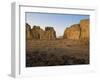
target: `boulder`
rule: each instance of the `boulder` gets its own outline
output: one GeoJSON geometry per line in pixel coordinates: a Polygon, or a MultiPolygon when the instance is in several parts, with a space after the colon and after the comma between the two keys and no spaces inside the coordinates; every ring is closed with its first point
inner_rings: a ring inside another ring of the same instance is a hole
{"type": "Polygon", "coordinates": [[[30,40],[31,39],[32,39],[31,27],[27,22],[26,25],[26,39],[30,40]]]}
{"type": "Polygon", "coordinates": [[[65,29],[64,33],[63,38],[66,39],[79,40],[80,36],[80,25],[79,24],[75,24],[70,27],[65,29]]]}

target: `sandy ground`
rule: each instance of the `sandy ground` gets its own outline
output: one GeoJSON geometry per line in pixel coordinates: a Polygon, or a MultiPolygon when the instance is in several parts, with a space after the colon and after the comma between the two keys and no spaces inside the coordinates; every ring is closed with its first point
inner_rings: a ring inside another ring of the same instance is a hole
{"type": "Polygon", "coordinates": [[[83,64],[89,64],[89,45],[85,43],[81,42],[83,41],[67,40],[27,40],[26,45],[26,65],[27,67],[40,66],[48,66],[63,65],[68,65],[83,64]]]}

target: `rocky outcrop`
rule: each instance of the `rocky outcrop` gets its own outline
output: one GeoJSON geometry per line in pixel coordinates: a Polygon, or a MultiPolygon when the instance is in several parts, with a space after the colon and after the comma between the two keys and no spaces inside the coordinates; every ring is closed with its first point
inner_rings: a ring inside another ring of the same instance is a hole
{"type": "Polygon", "coordinates": [[[56,33],[53,27],[45,27],[45,39],[49,40],[53,40],[56,39],[56,33]]]}
{"type": "Polygon", "coordinates": [[[56,39],[56,33],[53,27],[45,27],[45,30],[41,29],[40,26],[33,26],[32,30],[30,25],[26,23],[26,38],[29,39],[38,39],[45,40],[43,39],[48,40],[52,40],[56,39]]]}
{"type": "Polygon", "coordinates": [[[80,38],[83,40],[85,40],[89,39],[89,20],[88,19],[86,20],[81,20],[80,22],[81,34],[80,38]]]}
{"type": "MultiPolygon", "coordinates": [[[[87,42],[89,39],[89,20],[87,19],[83,19],[85,20],[81,20],[79,24],[75,24],[70,27],[65,29],[64,34],[62,39],[66,39],[77,40],[83,40],[87,42]]],[[[41,29],[40,26],[33,26],[32,30],[31,27],[27,22],[26,24],[26,39],[39,39],[43,40],[41,39],[50,40],[55,40],[56,38],[56,32],[53,27],[45,27],[45,30],[41,29]]]]}
{"type": "Polygon", "coordinates": [[[43,29],[40,28],[40,26],[33,26],[32,31],[31,29],[32,33],[33,39],[43,39],[44,33],[43,29]]]}
{"type": "Polygon", "coordinates": [[[64,37],[63,35],[64,39],[69,39],[78,40],[80,37],[80,25],[79,24],[75,24],[70,27],[65,29],[64,33],[64,37]]]}
{"type": "Polygon", "coordinates": [[[81,20],[80,23],[81,24],[75,24],[70,27],[65,29],[63,37],[65,39],[79,40],[87,40],[85,41],[89,40],[89,20],[87,19],[83,19],[85,20],[81,20]]]}
{"type": "Polygon", "coordinates": [[[26,39],[32,39],[31,27],[27,22],[26,25],[26,39]]]}

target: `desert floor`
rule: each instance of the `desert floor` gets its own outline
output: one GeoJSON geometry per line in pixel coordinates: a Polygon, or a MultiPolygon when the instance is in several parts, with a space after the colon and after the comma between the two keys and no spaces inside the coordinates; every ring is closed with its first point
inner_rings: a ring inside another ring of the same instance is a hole
{"type": "Polygon", "coordinates": [[[89,64],[89,44],[85,43],[81,41],[75,40],[77,41],[73,40],[67,40],[62,39],[60,40],[27,40],[26,43],[26,67],[30,67],[43,66],[50,66],[65,65],[76,65],[89,64]]]}

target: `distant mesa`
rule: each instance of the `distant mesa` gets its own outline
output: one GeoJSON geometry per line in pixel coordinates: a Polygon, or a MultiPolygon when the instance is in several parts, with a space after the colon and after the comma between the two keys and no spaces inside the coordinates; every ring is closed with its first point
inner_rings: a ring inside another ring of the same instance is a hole
{"type": "MultiPolygon", "coordinates": [[[[79,24],[73,24],[73,25],[69,27],[64,30],[64,33],[61,37],[61,39],[65,39],[78,40],[87,40],[85,41],[89,40],[89,19],[83,19],[85,20],[81,20],[79,24]]],[[[53,40],[57,39],[56,34],[56,30],[55,32],[54,28],[49,26],[45,27],[45,30],[41,29],[40,26],[38,26],[34,25],[32,29],[31,27],[27,22],[26,24],[26,39],[29,40],[37,39],[46,40],[53,40]]]]}

